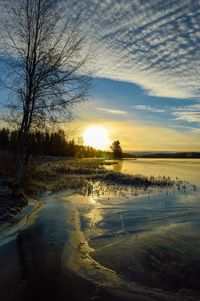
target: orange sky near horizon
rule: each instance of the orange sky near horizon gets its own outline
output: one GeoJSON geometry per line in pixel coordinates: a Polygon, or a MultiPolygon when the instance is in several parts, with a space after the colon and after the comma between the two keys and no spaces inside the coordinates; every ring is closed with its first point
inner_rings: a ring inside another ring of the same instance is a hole
{"type": "MultiPolygon", "coordinates": [[[[141,124],[126,121],[106,120],[94,120],[87,121],[89,120],[76,120],[71,124],[69,126],[71,130],[73,138],[77,139],[77,137],[83,137],[85,132],[95,126],[100,127],[107,132],[107,139],[111,142],[117,139],[120,140],[121,145],[124,151],[129,151],[190,151],[200,151],[200,140],[198,139],[200,131],[190,133],[190,134],[183,132],[177,131],[176,129],[166,128],[155,126],[148,126],[141,124]]],[[[97,131],[96,136],[94,131],[94,136],[95,142],[98,137],[98,133],[97,131]]],[[[110,146],[108,143],[107,147],[100,148],[102,149],[109,150],[110,146]]]]}

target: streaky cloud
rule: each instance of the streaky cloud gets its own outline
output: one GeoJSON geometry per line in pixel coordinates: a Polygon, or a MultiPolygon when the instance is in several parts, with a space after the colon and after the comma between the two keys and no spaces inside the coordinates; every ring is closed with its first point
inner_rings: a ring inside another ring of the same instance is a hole
{"type": "Polygon", "coordinates": [[[176,108],[173,112],[172,110],[172,114],[175,118],[175,120],[182,120],[191,123],[200,123],[200,103],[197,103],[192,105],[176,108]]]}
{"type": "Polygon", "coordinates": [[[163,113],[167,110],[151,106],[143,105],[136,105],[134,106],[133,106],[130,108],[138,110],[147,111],[154,113],[163,113]]]}
{"type": "Polygon", "coordinates": [[[68,6],[68,10],[75,13],[80,10],[82,11],[83,21],[85,30],[92,44],[96,50],[97,55],[95,59],[97,66],[98,76],[130,82],[133,82],[141,86],[148,95],[175,98],[199,98],[200,87],[199,86],[200,54],[199,50],[200,36],[200,2],[196,0],[179,0],[157,1],[151,0],[147,1],[137,0],[107,0],[103,1],[93,0],[78,1],[70,0],[70,9],[68,2],[63,1],[63,5],[68,6]]]}
{"type": "Polygon", "coordinates": [[[127,111],[119,110],[115,109],[103,108],[100,107],[96,109],[99,111],[100,111],[111,114],[121,115],[122,113],[122,115],[127,114],[127,111]]]}

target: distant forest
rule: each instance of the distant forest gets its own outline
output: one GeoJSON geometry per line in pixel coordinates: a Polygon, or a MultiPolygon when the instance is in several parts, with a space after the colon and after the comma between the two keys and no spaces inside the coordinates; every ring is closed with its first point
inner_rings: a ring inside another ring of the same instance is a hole
{"type": "MultiPolygon", "coordinates": [[[[36,130],[36,131],[30,133],[28,137],[26,149],[26,153],[29,155],[52,156],[62,156],[78,158],[93,158],[91,157],[111,159],[113,158],[113,151],[105,151],[94,149],[93,147],[76,144],[74,140],[67,140],[64,130],[58,130],[53,132],[47,131],[49,130],[43,131],[36,130]]],[[[9,150],[15,152],[17,143],[18,135],[18,131],[14,130],[9,130],[8,128],[0,129],[0,148],[9,150]]],[[[136,157],[131,154],[123,153],[123,158],[132,157],[136,157]]]]}
{"type": "Polygon", "coordinates": [[[200,152],[176,152],[174,153],[156,153],[152,154],[138,155],[138,157],[143,158],[170,158],[179,159],[183,158],[188,159],[186,158],[195,159],[199,159],[200,157],[200,152]]]}
{"type": "MultiPolygon", "coordinates": [[[[54,132],[51,132],[47,130],[43,132],[38,130],[30,133],[28,137],[26,149],[26,153],[32,155],[57,156],[62,156],[82,158],[84,157],[87,158],[93,157],[104,158],[112,158],[112,152],[99,150],[94,149],[93,147],[81,145],[76,144],[74,140],[67,140],[64,130],[58,130],[54,132]]],[[[7,149],[11,151],[15,151],[18,137],[18,131],[12,130],[6,129],[8,128],[4,128],[0,130],[0,148],[7,149]]]]}
{"type": "MultiPolygon", "coordinates": [[[[30,155],[53,156],[62,156],[78,158],[94,158],[92,157],[100,158],[113,159],[113,151],[104,151],[95,149],[92,147],[78,144],[73,140],[67,140],[64,130],[58,130],[54,132],[51,132],[47,130],[43,132],[38,130],[33,132],[29,134],[28,140],[27,149],[26,153],[30,155]]],[[[123,158],[187,158],[200,158],[200,152],[176,152],[172,153],[168,152],[169,153],[154,153],[150,154],[136,155],[128,153],[123,153],[123,158]]],[[[15,152],[16,148],[16,144],[18,135],[18,131],[12,130],[7,129],[9,128],[0,129],[0,148],[9,150],[15,152]]]]}

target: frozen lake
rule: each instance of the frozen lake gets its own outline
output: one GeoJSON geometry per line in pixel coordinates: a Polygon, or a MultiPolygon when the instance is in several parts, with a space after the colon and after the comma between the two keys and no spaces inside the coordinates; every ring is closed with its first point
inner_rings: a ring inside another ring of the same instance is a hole
{"type": "Polygon", "coordinates": [[[115,165],[109,167],[122,172],[158,176],[169,176],[174,179],[178,178],[197,185],[197,190],[190,186],[185,190],[179,190],[174,188],[145,190],[135,195],[118,196],[111,193],[99,195],[83,196],[65,191],[54,194],[43,196],[43,207],[33,218],[33,222],[16,236],[13,240],[0,247],[0,299],[5,301],[40,300],[74,300],[78,301],[97,299],[101,301],[111,300],[170,301],[179,301],[200,300],[200,219],[199,174],[200,160],[175,160],[139,159],[137,160],[124,160],[115,165]],[[103,290],[108,287],[113,290],[103,290]]]}
{"type": "MultiPolygon", "coordinates": [[[[158,288],[170,291],[187,292],[188,297],[196,294],[200,289],[200,198],[199,193],[200,177],[200,160],[158,159],[145,159],[131,160],[119,160],[119,164],[107,167],[107,168],[126,173],[159,176],[168,176],[174,179],[178,178],[196,185],[196,190],[189,189],[185,191],[175,191],[173,190],[159,191],[136,196],[130,196],[126,198],[104,198],[97,200],[96,206],[93,210],[95,217],[98,217],[97,221],[93,227],[93,232],[89,234],[89,244],[94,250],[92,257],[103,265],[115,271],[129,280],[151,288],[158,288]]],[[[88,230],[85,226],[86,235],[88,230]]],[[[92,211],[89,216],[92,218],[92,211]]]]}

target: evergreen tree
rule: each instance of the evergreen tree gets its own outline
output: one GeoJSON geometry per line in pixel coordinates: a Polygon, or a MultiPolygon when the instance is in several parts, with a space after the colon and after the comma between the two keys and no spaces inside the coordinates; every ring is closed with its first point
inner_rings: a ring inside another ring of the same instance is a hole
{"type": "MultiPolygon", "coordinates": [[[[62,156],[78,158],[95,158],[93,157],[101,158],[105,158],[109,159],[111,156],[111,152],[106,151],[98,150],[92,147],[76,144],[74,140],[67,140],[65,132],[63,130],[59,130],[52,132],[47,130],[45,131],[36,130],[30,132],[27,138],[26,153],[29,159],[30,155],[34,156],[36,155],[43,156],[62,156]]],[[[8,149],[15,152],[16,148],[18,135],[18,131],[14,130],[13,131],[8,129],[2,128],[4,129],[0,129],[0,147],[3,149],[8,149]]]]}
{"type": "Polygon", "coordinates": [[[120,141],[118,140],[116,140],[112,143],[111,148],[111,149],[113,153],[113,158],[116,159],[120,159],[124,156],[123,155],[122,149],[120,145],[120,141]]]}
{"type": "Polygon", "coordinates": [[[7,147],[9,143],[9,130],[4,128],[0,131],[0,146],[7,147]]]}

